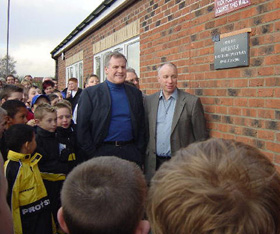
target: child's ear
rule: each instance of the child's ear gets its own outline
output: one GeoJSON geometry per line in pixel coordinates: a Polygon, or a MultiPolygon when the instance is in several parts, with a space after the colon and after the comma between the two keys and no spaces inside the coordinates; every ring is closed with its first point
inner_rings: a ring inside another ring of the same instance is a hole
{"type": "Polygon", "coordinates": [[[69,233],[69,231],[64,219],[63,214],[63,209],[61,206],[60,209],[58,211],[57,215],[57,219],[61,228],[65,233],[69,233]]]}
{"type": "Polygon", "coordinates": [[[21,150],[20,152],[25,154],[29,152],[28,150],[29,148],[29,143],[31,142],[26,141],[28,142],[26,142],[22,145],[21,150]]]}
{"type": "Polygon", "coordinates": [[[4,98],[1,100],[1,105],[8,100],[4,98]]]}
{"type": "Polygon", "coordinates": [[[9,116],[7,116],[7,125],[9,128],[12,124],[13,126],[13,118],[9,116]]]}
{"type": "Polygon", "coordinates": [[[141,220],[138,225],[134,234],[148,234],[150,230],[150,225],[149,221],[145,220],[141,220]]]}
{"type": "Polygon", "coordinates": [[[30,141],[29,143],[28,141],[24,143],[24,145],[28,151],[30,143],[30,141]]]}
{"type": "Polygon", "coordinates": [[[35,121],[35,123],[37,126],[40,122],[40,120],[38,119],[34,119],[35,121]]]}

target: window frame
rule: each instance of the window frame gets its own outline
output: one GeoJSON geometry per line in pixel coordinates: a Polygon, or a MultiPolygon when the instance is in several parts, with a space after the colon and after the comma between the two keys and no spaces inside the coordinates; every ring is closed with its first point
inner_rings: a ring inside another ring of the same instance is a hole
{"type": "MultiPolygon", "coordinates": [[[[104,65],[104,61],[107,53],[114,51],[119,51],[124,54],[127,59],[128,51],[128,46],[135,43],[139,43],[139,48],[140,46],[140,36],[136,37],[121,43],[107,49],[95,54],[93,57],[93,68],[94,74],[98,75],[100,79],[100,83],[101,82],[105,81],[106,75],[105,76],[104,65]],[[98,71],[96,60],[97,59],[99,59],[100,63],[99,72],[98,71]]],[[[136,70],[137,74],[139,74],[140,66],[140,64],[139,65],[139,67],[136,68],[132,67],[136,70]]],[[[140,63],[140,47],[139,49],[139,63],[140,63]]],[[[129,65],[129,60],[127,65],[128,67],[129,65]]]]}
{"type": "Polygon", "coordinates": [[[68,80],[73,77],[76,78],[77,78],[78,82],[79,89],[83,87],[83,60],[82,60],[80,61],[79,61],[66,67],[66,86],[67,88],[68,80]],[[72,76],[71,74],[72,72],[72,76]]]}

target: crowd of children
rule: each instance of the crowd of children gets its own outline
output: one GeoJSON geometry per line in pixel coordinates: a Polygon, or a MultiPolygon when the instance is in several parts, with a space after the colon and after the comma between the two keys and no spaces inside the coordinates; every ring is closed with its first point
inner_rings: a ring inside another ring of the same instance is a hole
{"type": "Polygon", "coordinates": [[[9,84],[3,85],[0,91],[1,106],[0,109],[0,147],[1,153],[5,162],[4,166],[4,170],[8,183],[8,203],[10,207],[13,219],[14,233],[23,233],[34,234],[41,233],[46,234],[63,233],[58,224],[57,217],[58,210],[61,206],[60,197],[60,192],[64,181],[66,177],[73,168],[83,161],[83,154],[76,143],[75,125],[72,119],[72,106],[70,102],[65,99],[66,95],[56,89],[53,80],[45,80],[42,85],[43,89],[41,90],[36,86],[32,85],[32,81],[26,80],[21,85],[9,84]]]}

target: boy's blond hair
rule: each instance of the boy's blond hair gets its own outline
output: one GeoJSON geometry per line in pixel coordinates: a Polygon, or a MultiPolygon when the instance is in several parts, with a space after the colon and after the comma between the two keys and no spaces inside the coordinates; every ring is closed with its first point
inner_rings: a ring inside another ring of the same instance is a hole
{"type": "Polygon", "coordinates": [[[71,104],[68,100],[62,99],[64,100],[60,100],[53,106],[57,109],[63,108],[67,108],[70,112],[71,114],[72,112],[72,108],[71,104]]]}
{"type": "Polygon", "coordinates": [[[34,118],[40,120],[42,120],[46,113],[56,113],[56,108],[52,106],[51,105],[46,103],[43,103],[39,105],[38,106],[35,110],[34,113],[34,118]]]}
{"type": "Polygon", "coordinates": [[[280,176],[273,164],[257,149],[242,143],[231,140],[215,139],[211,139],[207,141],[193,144],[186,148],[179,150],[173,158],[168,162],[163,164],[152,179],[151,186],[148,197],[148,201],[147,214],[154,233],[159,234],[183,233],[194,234],[230,234],[245,233],[252,234],[265,233],[273,234],[280,233],[280,176]]]}

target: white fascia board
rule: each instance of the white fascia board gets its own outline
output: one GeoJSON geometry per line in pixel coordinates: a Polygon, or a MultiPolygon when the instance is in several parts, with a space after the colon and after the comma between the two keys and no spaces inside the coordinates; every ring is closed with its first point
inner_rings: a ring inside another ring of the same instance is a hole
{"type": "Polygon", "coordinates": [[[109,7],[100,15],[95,19],[81,31],[73,38],[72,38],[70,42],[69,42],[57,51],[53,56],[54,57],[58,56],[58,55],[64,51],[72,45],[77,41],[84,35],[89,31],[93,29],[93,28],[97,26],[108,17],[112,14],[119,10],[119,8],[122,8],[122,6],[127,4],[128,3],[132,1],[130,0],[118,0],[115,2],[109,7]]]}

